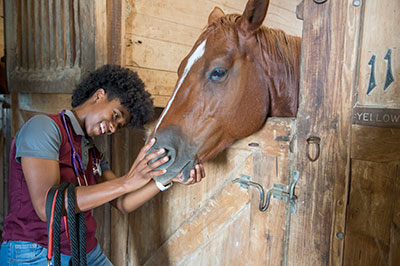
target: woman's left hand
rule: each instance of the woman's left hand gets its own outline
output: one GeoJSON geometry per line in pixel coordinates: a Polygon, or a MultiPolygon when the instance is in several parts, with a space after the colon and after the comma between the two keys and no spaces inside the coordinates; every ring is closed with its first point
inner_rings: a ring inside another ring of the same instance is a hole
{"type": "Polygon", "coordinates": [[[202,164],[197,164],[196,163],[195,168],[190,171],[190,175],[189,179],[185,182],[182,181],[183,177],[183,174],[181,173],[175,178],[171,181],[179,183],[186,185],[194,184],[200,182],[204,177],[205,179],[205,172],[204,168],[202,164]]]}

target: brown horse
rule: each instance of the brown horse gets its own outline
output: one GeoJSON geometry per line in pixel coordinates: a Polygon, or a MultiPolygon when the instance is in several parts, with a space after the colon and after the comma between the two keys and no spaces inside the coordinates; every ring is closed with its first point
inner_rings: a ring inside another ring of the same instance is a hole
{"type": "Polygon", "coordinates": [[[167,173],[156,178],[158,182],[166,183],[182,171],[186,181],[195,163],[205,161],[213,157],[237,140],[250,135],[262,127],[268,116],[289,117],[296,116],[298,105],[298,94],[300,70],[301,38],[286,35],[283,31],[261,26],[266,15],[269,4],[269,0],[249,0],[242,15],[225,15],[223,11],[216,7],[209,16],[207,27],[198,39],[190,52],[181,63],[178,70],[178,81],[173,94],[161,115],[151,135],[157,137],[157,142],[150,151],[163,147],[167,150],[170,160],[161,168],[167,168],[167,173]]]}

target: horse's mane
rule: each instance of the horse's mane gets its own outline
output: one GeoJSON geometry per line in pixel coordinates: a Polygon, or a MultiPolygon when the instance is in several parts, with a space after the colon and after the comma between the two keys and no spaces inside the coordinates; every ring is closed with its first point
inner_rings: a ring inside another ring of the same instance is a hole
{"type": "Polygon", "coordinates": [[[287,34],[283,31],[279,29],[275,29],[264,26],[260,28],[257,37],[262,49],[266,52],[272,61],[277,62],[284,62],[288,71],[287,75],[291,75],[299,71],[300,67],[301,43],[301,37],[292,36],[287,34]]]}

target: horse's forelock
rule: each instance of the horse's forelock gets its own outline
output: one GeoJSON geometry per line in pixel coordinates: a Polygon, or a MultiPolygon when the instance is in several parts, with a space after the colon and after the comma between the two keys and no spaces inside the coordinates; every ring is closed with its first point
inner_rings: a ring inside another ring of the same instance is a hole
{"type": "Polygon", "coordinates": [[[207,34],[214,30],[219,29],[222,27],[234,28],[238,19],[242,16],[238,14],[228,14],[218,19],[213,23],[206,26],[205,27],[203,30],[203,34],[207,34]]]}

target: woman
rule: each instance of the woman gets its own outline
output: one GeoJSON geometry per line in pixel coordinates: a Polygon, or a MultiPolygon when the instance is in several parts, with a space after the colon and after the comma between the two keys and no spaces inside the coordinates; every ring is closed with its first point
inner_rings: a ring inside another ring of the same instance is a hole
{"type": "MultiPolygon", "coordinates": [[[[153,104],[149,93],[144,90],[144,85],[136,73],[122,67],[106,65],[93,72],[78,85],[72,95],[72,109],[53,115],[38,115],[27,121],[17,134],[12,144],[10,155],[9,200],[9,213],[4,222],[2,240],[0,265],[6,265],[18,263],[29,265],[42,265],[47,263],[46,255],[48,238],[45,208],[46,193],[54,186],[64,182],[79,182],[75,190],[77,212],[84,212],[86,225],[86,248],[88,265],[112,265],[100,249],[95,237],[96,223],[91,213],[92,209],[109,202],[123,213],[128,213],[134,210],[161,191],[168,188],[172,185],[156,183],[152,178],[165,173],[166,170],[153,170],[168,161],[168,157],[165,156],[150,164],[151,160],[165,153],[163,149],[145,155],[156,140],[152,139],[142,148],[128,173],[117,178],[93,143],[92,137],[105,134],[113,134],[118,129],[128,125],[140,128],[152,117],[153,104]]],[[[61,264],[67,265],[71,254],[69,243],[65,233],[65,225],[62,225],[61,242],[61,264]]],[[[198,182],[205,176],[203,167],[197,164],[186,184],[198,182]]],[[[179,182],[179,177],[173,180],[179,182]]]]}

